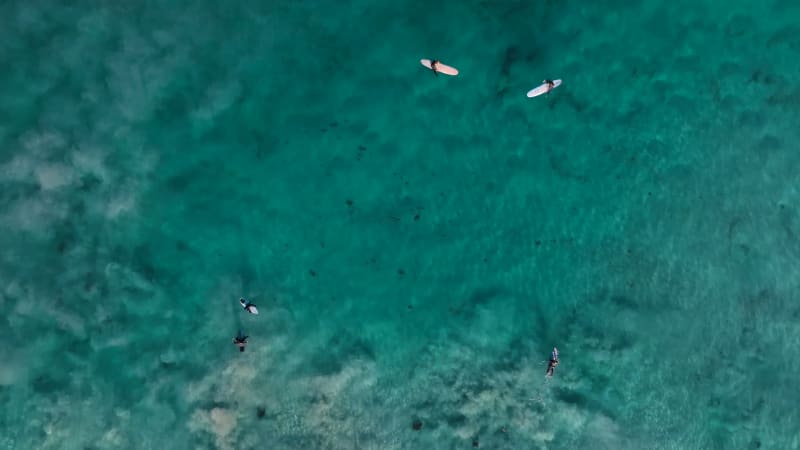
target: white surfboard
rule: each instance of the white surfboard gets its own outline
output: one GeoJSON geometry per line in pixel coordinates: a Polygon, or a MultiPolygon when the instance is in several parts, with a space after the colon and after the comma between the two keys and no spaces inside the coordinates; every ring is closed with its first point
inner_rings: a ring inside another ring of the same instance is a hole
{"type": "Polygon", "coordinates": [[[535,88],[527,92],[527,97],[531,98],[539,96],[548,92],[556,88],[562,84],[562,80],[558,79],[553,81],[553,85],[551,89],[547,83],[543,83],[535,88]]]}
{"type": "MultiPolygon", "coordinates": [[[[455,68],[444,64],[440,62],[437,62],[436,67],[436,72],[448,75],[454,76],[458,75],[459,71],[455,68]]],[[[432,61],[428,59],[421,59],[420,61],[423,66],[429,69],[433,70],[431,66],[432,61]]]]}
{"type": "Polygon", "coordinates": [[[252,314],[257,315],[259,314],[257,309],[255,305],[250,304],[252,305],[246,306],[249,304],[242,298],[239,299],[241,305],[245,310],[246,311],[252,314]]]}

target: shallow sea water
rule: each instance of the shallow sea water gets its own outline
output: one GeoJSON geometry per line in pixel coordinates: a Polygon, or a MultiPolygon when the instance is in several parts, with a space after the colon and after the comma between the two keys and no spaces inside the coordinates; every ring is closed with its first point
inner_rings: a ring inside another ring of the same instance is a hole
{"type": "Polygon", "coordinates": [[[0,8],[0,448],[416,449],[531,449],[800,449],[797,376],[800,371],[800,3],[783,0],[761,2],[417,1],[398,2],[281,1],[227,5],[211,2],[65,3],[11,1],[0,8]],[[460,68],[459,77],[433,76],[417,63],[428,56],[460,68]],[[547,97],[524,97],[542,78],[562,78],[563,85],[547,97]],[[546,360],[553,345],[562,351],[555,378],[545,379],[546,360]],[[230,339],[241,329],[251,337],[246,353],[237,352],[230,339]],[[248,317],[236,302],[241,295],[254,300],[261,314],[248,317]]]}

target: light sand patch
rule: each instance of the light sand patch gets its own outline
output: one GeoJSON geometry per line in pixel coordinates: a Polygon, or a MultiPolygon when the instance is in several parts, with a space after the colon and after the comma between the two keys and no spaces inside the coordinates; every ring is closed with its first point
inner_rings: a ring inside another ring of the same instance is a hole
{"type": "Polygon", "coordinates": [[[34,170],[35,177],[43,190],[54,190],[71,184],[75,178],[75,170],[63,164],[44,164],[37,166],[34,170]]]}
{"type": "Polygon", "coordinates": [[[233,449],[235,446],[230,437],[231,434],[236,427],[236,416],[234,412],[223,408],[214,408],[210,411],[204,410],[197,410],[193,415],[189,425],[190,430],[196,432],[209,432],[214,436],[217,447],[224,450],[233,449]]]}

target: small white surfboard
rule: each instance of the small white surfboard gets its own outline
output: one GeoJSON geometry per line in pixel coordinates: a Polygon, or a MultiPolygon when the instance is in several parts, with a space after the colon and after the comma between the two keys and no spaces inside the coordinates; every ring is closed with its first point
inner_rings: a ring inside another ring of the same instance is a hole
{"type": "Polygon", "coordinates": [[[251,304],[248,307],[248,303],[242,298],[239,299],[240,303],[244,310],[252,314],[257,315],[259,314],[257,309],[256,306],[251,304]]]}
{"type": "MultiPolygon", "coordinates": [[[[455,68],[444,64],[440,62],[437,62],[436,67],[436,72],[448,75],[454,76],[458,75],[459,71],[455,68]]],[[[431,70],[433,70],[431,66],[432,61],[428,59],[421,59],[420,61],[423,66],[431,70]]]]}
{"type": "Polygon", "coordinates": [[[535,88],[527,92],[527,97],[531,98],[536,97],[549,92],[554,89],[561,85],[562,80],[558,79],[557,80],[553,80],[553,84],[552,89],[547,83],[543,83],[535,88]]]}

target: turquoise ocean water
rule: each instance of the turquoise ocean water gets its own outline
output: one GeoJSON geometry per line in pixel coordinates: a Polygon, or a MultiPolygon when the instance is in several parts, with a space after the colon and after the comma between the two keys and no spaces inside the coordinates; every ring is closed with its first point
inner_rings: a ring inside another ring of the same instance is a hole
{"type": "Polygon", "coordinates": [[[0,3],[0,449],[462,449],[783,449],[800,448],[800,151],[800,3],[793,1],[444,1],[100,2],[41,2],[0,3]],[[417,61],[432,56],[460,69],[459,77],[432,76],[417,61]],[[545,78],[562,78],[564,84],[549,96],[528,100],[524,93],[545,78]],[[543,376],[552,346],[561,350],[561,363],[550,380],[543,376]],[[239,329],[251,336],[247,352],[239,353],[230,341],[239,329]],[[236,302],[241,295],[254,300],[261,315],[248,317],[236,302]]]}

